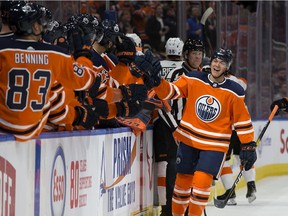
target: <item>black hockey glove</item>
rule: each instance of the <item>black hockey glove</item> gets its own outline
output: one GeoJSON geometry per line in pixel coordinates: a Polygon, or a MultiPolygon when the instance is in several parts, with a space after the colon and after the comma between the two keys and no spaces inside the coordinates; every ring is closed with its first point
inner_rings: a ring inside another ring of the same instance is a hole
{"type": "Polygon", "coordinates": [[[148,76],[145,76],[144,80],[146,85],[148,89],[150,89],[156,86],[159,86],[162,78],[161,75],[162,68],[159,60],[153,56],[152,52],[151,51],[147,51],[145,54],[145,59],[149,62],[151,63],[152,67],[151,71],[149,71],[148,76]]]}
{"type": "Polygon", "coordinates": [[[288,99],[284,97],[284,98],[277,100],[272,103],[270,107],[271,111],[274,109],[275,105],[277,105],[279,109],[278,108],[277,112],[274,114],[277,115],[279,114],[279,110],[281,110],[281,109],[285,111],[286,112],[288,112],[288,99]]]}
{"type": "Polygon", "coordinates": [[[253,165],[257,159],[256,148],[257,145],[256,144],[253,140],[252,142],[245,144],[241,144],[241,150],[239,156],[241,161],[241,165],[243,165],[246,171],[250,169],[253,165]]]}
{"type": "Polygon", "coordinates": [[[116,45],[116,50],[115,52],[117,57],[119,61],[125,63],[125,64],[129,64],[134,61],[136,54],[136,49],[134,43],[129,37],[125,36],[119,36],[116,38],[116,42],[115,47],[116,45]]]}
{"type": "Polygon", "coordinates": [[[133,61],[130,65],[130,71],[132,75],[138,78],[144,76],[144,75],[149,76],[151,75],[152,68],[152,64],[147,59],[146,60],[144,55],[139,55],[141,56],[136,56],[134,62],[133,61]]]}
{"type": "Polygon", "coordinates": [[[73,126],[82,126],[87,129],[91,129],[94,125],[95,126],[99,119],[99,117],[95,111],[93,111],[91,107],[86,105],[81,105],[83,106],[76,106],[75,109],[77,113],[77,116],[73,123],[73,126]]]}
{"type": "Polygon", "coordinates": [[[84,56],[90,59],[92,58],[92,41],[91,37],[90,32],[86,32],[88,31],[84,28],[79,27],[81,26],[72,26],[67,32],[67,36],[69,44],[69,47],[75,59],[76,59],[81,56],[84,56]]]}
{"type": "Polygon", "coordinates": [[[117,117],[132,117],[139,113],[142,109],[142,102],[136,101],[122,101],[120,102],[116,102],[116,106],[118,111],[117,112],[117,117]]]}
{"type": "Polygon", "coordinates": [[[153,65],[152,76],[154,83],[153,82],[154,86],[159,86],[162,78],[161,75],[162,68],[159,60],[157,59],[156,58],[153,62],[152,67],[153,65]]]}
{"type": "Polygon", "coordinates": [[[93,100],[93,107],[94,107],[93,109],[97,114],[106,119],[107,118],[109,114],[109,110],[107,101],[101,99],[95,98],[91,99],[93,100]]]}
{"type": "Polygon", "coordinates": [[[74,91],[75,95],[76,96],[78,101],[82,104],[84,103],[87,96],[87,91],[83,90],[84,91],[74,91]]]}
{"type": "Polygon", "coordinates": [[[145,85],[141,84],[131,84],[127,85],[123,85],[119,86],[119,90],[120,89],[122,93],[123,99],[127,101],[132,100],[137,101],[135,100],[144,101],[147,97],[147,89],[145,85]]]}
{"type": "Polygon", "coordinates": [[[98,91],[102,81],[100,76],[96,76],[94,82],[90,88],[89,89],[89,96],[92,98],[94,98],[98,96],[98,91]]]}

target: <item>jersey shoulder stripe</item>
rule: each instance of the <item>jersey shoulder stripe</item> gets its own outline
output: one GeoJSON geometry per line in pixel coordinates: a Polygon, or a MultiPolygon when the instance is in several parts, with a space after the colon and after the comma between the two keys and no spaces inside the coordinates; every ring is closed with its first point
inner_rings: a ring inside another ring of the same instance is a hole
{"type": "Polygon", "coordinates": [[[242,86],[234,81],[225,78],[225,80],[221,83],[215,83],[210,80],[209,77],[210,74],[201,72],[202,71],[190,71],[186,76],[193,79],[196,79],[210,85],[215,88],[220,88],[222,89],[233,93],[240,97],[241,97],[245,96],[245,92],[242,86]]]}
{"type": "Polygon", "coordinates": [[[0,50],[16,50],[14,51],[20,50],[24,51],[26,50],[29,52],[34,52],[32,51],[38,52],[53,53],[62,54],[68,56],[70,56],[68,52],[64,48],[57,46],[45,43],[40,42],[36,42],[19,40],[7,39],[3,39],[2,41],[1,39],[0,50]]]}

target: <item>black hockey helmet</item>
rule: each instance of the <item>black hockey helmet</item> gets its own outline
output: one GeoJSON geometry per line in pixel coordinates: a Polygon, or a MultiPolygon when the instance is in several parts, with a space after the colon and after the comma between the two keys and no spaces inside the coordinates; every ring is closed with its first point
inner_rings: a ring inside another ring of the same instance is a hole
{"type": "Polygon", "coordinates": [[[8,15],[11,8],[16,5],[20,3],[20,1],[6,0],[5,1],[1,1],[0,4],[1,4],[0,8],[2,21],[4,24],[8,24],[8,15]]]}
{"type": "Polygon", "coordinates": [[[102,46],[106,46],[105,45],[109,44],[109,42],[112,42],[114,45],[116,42],[116,37],[122,34],[118,31],[120,30],[118,25],[114,20],[110,20],[106,19],[101,22],[101,26],[103,27],[104,31],[104,36],[100,42],[98,43],[102,46]]]}
{"type": "Polygon", "coordinates": [[[79,14],[74,16],[73,16],[68,19],[68,23],[66,25],[67,29],[80,27],[84,32],[86,34],[91,38],[92,44],[96,41],[98,42],[103,38],[104,32],[103,28],[99,25],[99,21],[98,21],[97,17],[90,14],[79,14]]]}
{"type": "Polygon", "coordinates": [[[59,38],[64,37],[62,38],[66,38],[66,34],[67,30],[66,26],[65,26],[60,23],[56,21],[53,21],[53,27],[50,31],[49,29],[44,36],[44,40],[47,42],[52,43],[59,38]]]}
{"type": "Polygon", "coordinates": [[[27,3],[26,2],[22,2],[10,8],[8,19],[9,25],[12,30],[15,34],[23,35],[27,35],[32,34],[32,25],[34,22],[38,22],[45,27],[46,27],[48,23],[50,18],[52,18],[50,11],[44,7],[31,2],[27,3]]]}
{"type": "Polygon", "coordinates": [[[40,19],[40,24],[46,28],[45,31],[48,30],[46,31],[50,31],[55,27],[53,26],[57,23],[52,20],[52,15],[51,11],[47,8],[41,5],[38,5],[40,12],[41,10],[43,14],[40,19]]]}
{"type": "Polygon", "coordinates": [[[183,51],[181,52],[185,53],[187,51],[202,51],[204,54],[204,45],[202,41],[201,40],[197,40],[190,38],[188,38],[185,42],[183,47],[183,51]]]}
{"type": "Polygon", "coordinates": [[[227,63],[227,69],[228,71],[233,61],[233,55],[231,50],[222,48],[217,48],[219,49],[216,49],[211,59],[211,61],[216,58],[220,59],[227,63]]]}

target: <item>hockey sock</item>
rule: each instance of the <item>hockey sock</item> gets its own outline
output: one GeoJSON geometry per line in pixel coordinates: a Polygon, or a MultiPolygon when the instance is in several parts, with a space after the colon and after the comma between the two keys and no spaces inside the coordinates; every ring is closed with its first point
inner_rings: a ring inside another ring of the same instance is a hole
{"type": "Polygon", "coordinates": [[[210,191],[213,179],[213,175],[199,171],[196,171],[194,174],[193,181],[192,185],[193,185],[190,202],[189,205],[189,215],[201,216],[204,209],[208,203],[208,200],[210,195],[210,191]]]}
{"type": "Polygon", "coordinates": [[[172,200],[172,209],[173,215],[184,215],[185,212],[187,207],[188,207],[190,198],[191,196],[191,190],[192,186],[193,176],[192,174],[182,174],[178,173],[176,177],[175,185],[172,200]]]}
{"type": "Polygon", "coordinates": [[[157,175],[158,175],[157,184],[158,194],[159,204],[162,205],[166,205],[166,174],[167,162],[165,161],[159,161],[161,162],[157,162],[157,166],[158,170],[157,175]]]}
{"type": "Polygon", "coordinates": [[[243,172],[243,176],[246,182],[246,183],[251,181],[255,181],[255,176],[256,174],[254,164],[251,169],[247,171],[245,171],[243,172]]]}
{"type": "Polygon", "coordinates": [[[229,161],[225,161],[221,174],[221,180],[223,185],[225,189],[226,190],[230,189],[233,185],[234,181],[233,176],[233,172],[230,166],[229,161]]]}

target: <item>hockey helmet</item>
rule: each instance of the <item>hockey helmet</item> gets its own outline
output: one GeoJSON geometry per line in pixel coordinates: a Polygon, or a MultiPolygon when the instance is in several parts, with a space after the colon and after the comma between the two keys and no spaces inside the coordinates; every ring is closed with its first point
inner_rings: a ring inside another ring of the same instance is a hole
{"type": "Polygon", "coordinates": [[[53,43],[55,40],[61,37],[65,38],[66,36],[67,29],[65,25],[60,25],[62,24],[56,21],[53,21],[53,26],[52,30],[48,30],[48,31],[44,36],[45,38],[43,39],[47,42],[53,43]]]}
{"type": "Polygon", "coordinates": [[[43,14],[40,18],[40,24],[46,28],[45,30],[51,31],[56,23],[53,21],[52,20],[52,15],[51,11],[47,8],[41,5],[38,5],[40,12],[41,10],[43,14]]]}
{"type": "Polygon", "coordinates": [[[8,18],[10,27],[15,34],[26,35],[32,34],[32,24],[36,22],[38,22],[42,25],[46,27],[48,23],[48,17],[50,17],[45,7],[40,6],[34,3],[28,2],[30,3],[20,2],[22,3],[16,5],[10,9],[8,18]]]}
{"type": "Polygon", "coordinates": [[[100,45],[104,46],[110,43],[111,41],[114,45],[115,43],[116,37],[120,35],[119,30],[120,30],[118,25],[114,20],[110,20],[106,19],[101,22],[101,26],[103,27],[104,31],[104,35],[102,39],[99,43],[100,45]]]}
{"type": "Polygon", "coordinates": [[[233,56],[232,51],[228,49],[219,48],[217,49],[216,49],[211,59],[211,61],[216,58],[223,60],[225,63],[226,61],[227,67],[227,69],[228,71],[233,61],[233,56]]]}
{"type": "Polygon", "coordinates": [[[66,24],[67,29],[80,27],[84,32],[84,34],[88,34],[91,39],[92,43],[94,43],[94,41],[98,42],[103,38],[104,32],[102,27],[100,27],[97,17],[89,14],[79,14],[74,16],[73,16],[68,19],[68,24],[66,24]]]}
{"type": "Polygon", "coordinates": [[[176,38],[169,38],[166,43],[165,47],[166,51],[166,55],[168,56],[169,55],[181,56],[182,55],[182,51],[184,44],[184,42],[178,37],[176,38]]]}
{"type": "Polygon", "coordinates": [[[134,41],[136,47],[142,47],[142,42],[140,37],[135,33],[127,33],[126,36],[130,38],[134,41]]]}
{"type": "Polygon", "coordinates": [[[20,1],[6,0],[5,1],[1,1],[0,4],[1,4],[0,8],[2,21],[3,22],[6,24],[8,24],[8,15],[11,8],[16,5],[20,3],[20,1]]]}
{"type": "Polygon", "coordinates": [[[200,51],[204,53],[204,45],[202,41],[200,40],[196,40],[189,38],[185,41],[183,48],[183,54],[186,51],[200,51]]]}

